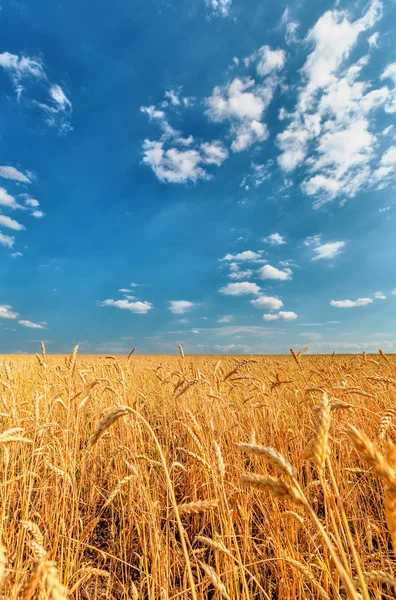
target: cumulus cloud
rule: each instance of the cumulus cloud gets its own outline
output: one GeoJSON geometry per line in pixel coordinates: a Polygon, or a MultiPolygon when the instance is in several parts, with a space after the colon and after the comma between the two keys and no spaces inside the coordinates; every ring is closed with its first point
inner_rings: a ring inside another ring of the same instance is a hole
{"type": "Polygon", "coordinates": [[[258,298],[250,301],[253,307],[258,309],[277,310],[283,306],[283,302],[279,298],[268,296],[262,296],[258,298]]]}
{"type": "Polygon", "coordinates": [[[258,272],[260,279],[268,279],[279,280],[283,281],[288,280],[292,278],[292,273],[291,269],[287,268],[283,270],[277,268],[270,265],[265,265],[260,268],[258,272]]]}
{"type": "Polygon", "coordinates": [[[181,133],[170,125],[167,114],[163,108],[186,107],[190,105],[190,98],[180,96],[180,91],[171,90],[165,93],[165,99],[162,103],[160,109],[153,105],[140,107],[140,111],[148,116],[151,121],[159,125],[163,133],[159,140],[146,139],[143,143],[143,163],[150,167],[160,181],[171,183],[185,183],[190,181],[195,182],[201,179],[208,179],[212,176],[207,172],[205,167],[212,166],[220,167],[223,162],[228,158],[228,151],[218,139],[210,142],[204,142],[197,140],[191,135],[185,138],[181,133]]]}
{"type": "Polygon", "coordinates": [[[153,304],[147,301],[140,301],[130,302],[127,300],[122,300],[106,299],[99,305],[104,307],[107,306],[112,306],[129,311],[136,314],[146,314],[153,308],[153,304]]]}
{"type": "Polygon", "coordinates": [[[35,210],[37,211],[32,211],[31,215],[35,218],[40,218],[44,217],[44,213],[41,211],[39,211],[35,210]]]}
{"type": "Polygon", "coordinates": [[[179,300],[177,301],[169,301],[169,310],[174,314],[183,314],[191,310],[196,304],[192,302],[184,300],[179,300]]]}
{"type": "Polygon", "coordinates": [[[3,215],[0,214],[0,226],[12,229],[18,231],[24,230],[25,228],[23,225],[7,216],[3,215]]]}
{"type": "Polygon", "coordinates": [[[220,261],[234,261],[236,262],[251,261],[253,262],[261,259],[262,252],[258,252],[247,250],[242,252],[234,254],[226,254],[220,261]]]}
{"type": "Polygon", "coordinates": [[[164,148],[165,141],[153,141],[146,139],[143,145],[144,156],[143,163],[150,166],[159,180],[168,183],[185,183],[190,181],[195,182],[201,179],[205,180],[211,177],[202,166],[212,164],[219,167],[227,157],[228,153],[221,143],[216,141],[211,143],[203,144],[197,149],[182,149],[180,150],[176,147],[164,148]]]}
{"type": "MultiPolygon", "coordinates": [[[[381,0],[372,0],[363,16],[353,21],[347,11],[334,9],[324,13],[308,33],[305,42],[313,47],[301,70],[302,82],[294,112],[288,113],[282,108],[280,119],[290,119],[290,124],[276,137],[281,153],[277,160],[281,168],[288,172],[305,163],[304,179],[301,186],[304,193],[313,197],[315,208],[337,197],[352,198],[362,189],[378,185],[379,179],[373,178],[373,166],[376,159],[377,134],[373,131],[375,123],[372,115],[381,107],[388,112],[396,112],[396,95],[387,85],[373,89],[371,82],[360,80],[361,73],[369,60],[369,56],[363,56],[352,65],[346,64],[361,34],[374,26],[382,14],[381,0]]],[[[382,75],[381,79],[392,79],[394,74],[391,64],[382,75]]],[[[375,33],[370,39],[372,45],[376,43],[375,33]]]]}
{"type": "Polygon", "coordinates": [[[299,316],[295,313],[290,311],[280,311],[279,313],[273,314],[268,313],[263,315],[263,319],[266,321],[284,321],[293,320],[297,318],[299,316]]]}
{"type": "Polygon", "coordinates": [[[354,301],[348,299],[344,300],[334,301],[336,300],[331,300],[330,303],[332,306],[339,308],[351,308],[356,307],[365,306],[372,303],[374,301],[370,298],[360,298],[354,301]]]}
{"type": "Polygon", "coordinates": [[[315,255],[312,260],[315,261],[321,259],[329,259],[333,258],[337,256],[344,251],[346,244],[344,241],[333,242],[324,244],[314,248],[314,253],[315,255]]]}
{"type": "Polygon", "coordinates": [[[17,312],[12,311],[12,307],[9,305],[0,305],[0,318],[9,319],[15,319],[19,316],[17,312]]]}
{"type": "Polygon", "coordinates": [[[260,293],[260,288],[257,284],[249,282],[238,282],[236,283],[230,283],[225,286],[219,290],[221,294],[234,296],[249,295],[251,294],[256,295],[260,293]]]}
{"type": "Polygon", "coordinates": [[[210,142],[206,142],[201,144],[201,149],[203,153],[203,162],[210,164],[214,164],[219,167],[228,157],[228,152],[224,146],[218,141],[210,142]]]}
{"type": "Polygon", "coordinates": [[[24,327],[35,329],[45,329],[45,326],[46,324],[35,323],[29,320],[20,320],[19,319],[18,324],[24,327]]]}
{"type": "Polygon", "coordinates": [[[22,172],[11,166],[0,166],[0,177],[16,181],[23,183],[31,183],[30,179],[24,174],[22,172]]]}
{"type": "Polygon", "coordinates": [[[263,241],[272,245],[281,245],[286,243],[286,241],[284,237],[278,233],[274,233],[270,235],[264,238],[263,237],[263,241]]]}
{"type": "Polygon", "coordinates": [[[286,60],[286,54],[284,50],[280,49],[273,50],[267,45],[260,48],[257,52],[258,59],[257,68],[257,73],[262,76],[268,75],[271,73],[282,70],[285,64],[286,60]]]}
{"type": "Polygon", "coordinates": [[[266,124],[262,122],[264,112],[271,102],[277,82],[274,78],[268,78],[264,84],[256,84],[254,80],[249,78],[235,78],[231,83],[224,86],[216,86],[213,90],[212,95],[206,99],[207,108],[206,114],[211,121],[218,122],[230,122],[230,134],[233,138],[231,148],[235,153],[244,150],[256,142],[266,140],[269,134],[266,124]]]}

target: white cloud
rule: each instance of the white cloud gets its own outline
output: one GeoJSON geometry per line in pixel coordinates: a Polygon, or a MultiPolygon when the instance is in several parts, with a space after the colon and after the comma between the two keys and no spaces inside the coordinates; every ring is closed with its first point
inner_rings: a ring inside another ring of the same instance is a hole
{"type": "Polygon", "coordinates": [[[3,52],[0,56],[0,67],[2,67],[9,72],[15,84],[25,77],[30,77],[38,79],[45,79],[45,74],[41,60],[22,56],[15,55],[8,52],[3,52]]]}
{"type": "Polygon", "coordinates": [[[19,320],[18,323],[20,325],[28,328],[37,329],[45,329],[44,324],[36,323],[33,322],[29,320],[19,320]]]}
{"type": "Polygon", "coordinates": [[[35,208],[39,206],[39,202],[35,199],[31,198],[27,198],[25,201],[25,204],[30,207],[34,207],[35,208]]]}
{"type": "Polygon", "coordinates": [[[368,39],[368,43],[371,49],[373,47],[377,48],[378,46],[378,44],[379,32],[374,32],[368,39]]]}
{"type": "MultiPolygon", "coordinates": [[[[314,207],[316,208],[337,197],[352,198],[361,190],[378,185],[380,177],[372,177],[373,163],[376,159],[377,134],[370,115],[381,106],[388,112],[396,111],[396,95],[393,108],[392,91],[387,87],[374,89],[370,82],[357,80],[370,57],[364,55],[355,63],[346,67],[345,63],[349,57],[361,33],[373,27],[381,16],[382,6],[380,0],[371,0],[368,9],[362,17],[352,22],[347,11],[331,10],[324,13],[309,32],[305,40],[307,44],[313,44],[313,48],[300,72],[302,80],[294,112],[288,113],[282,108],[280,118],[290,118],[290,124],[276,137],[281,153],[277,160],[283,170],[290,171],[305,162],[305,173],[301,187],[303,192],[314,197],[314,207]]],[[[381,78],[393,77],[393,69],[390,64],[381,78]]],[[[370,38],[371,44],[377,40],[375,35],[370,38]]]]}
{"type": "Polygon", "coordinates": [[[349,55],[357,40],[360,33],[372,27],[381,15],[382,3],[378,0],[372,0],[368,9],[363,17],[351,23],[348,19],[348,14],[343,11],[328,11],[322,15],[306,37],[306,42],[314,44],[314,49],[308,58],[302,70],[307,80],[307,85],[301,95],[299,102],[302,108],[306,108],[317,90],[322,89],[330,84],[335,73],[345,58],[349,55]]]}
{"type": "Polygon", "coordinates": [[[9,228],[18,231],[26,229],[23,225],[7,216],[3,215],[0,214],[0,226],[9,228]]]}
{"type": "Polygon", "coordinates": [[[100,306],[113,306],[122,309],[128,310],[136,314],[146,314],[153,308],[153,304],[147,301],[143,301],[130,302],[127,300],[119,300],[107,299],[101,303],[100,306]]]}
{"type": "Polygon", "coordinates": [[[34,211],[30,214],[35,218],[42,218],[44,215],[45,214],[41,211],[34,211]]]}
{"type": "Polygon", "coordinates": [[[258,271],[260,279],[268,279],[279,280],[283,281],[291,279],[292,275],[292,271],[288,268],[281,270],[277,268],[270,265],[265,265],[258,271]]]}
{"type": "Polygon", "coordinates": [[[285,28],[286,31],[285,36],[286,44],[290,45],[298,42],[296,32],[299,26],[298,22],[292,20],[290,16],[290,12],[288,6],[284,11],[281,19],[281,23],[285,28]]]}
{"type": "Polygon", "coordinates": [[[14,244],[15,238],[14,237],[3,234],[0,231],[0,245],[5,247],[12,248],[13,244],[14,244]]]}
{"type": "Polygon", "coordinates": [[[355,301],[349,300],[349,299],[337,301],[333,300],[331,300],[330,304],[335,307],[340,308],[351,308],[356,307],[365,306],[373,302],[374,301],[370,298],[360,298],[355,301]]]}
{"type": "Polygon", "coordinates": [[[393,207],[389,206],[387,206],[382,208],[381,208],[377,211],[380,213],[388,212],[393,207]]]}
{"type": "Polygon", "coordinates": [[[280,311],[279,313],[273,314],[264,314],[262,318],[266,321],[284,321],[293,320],[297,318],[299,316],[295,313],[290,311],[280,311]]]}
{"type": "Polygon", "coordinates": [[[66,132],[72,129],[65,115],[71,111],[71,103],[59,85],[50,83],[46,74],[42,63],[39,59],[15,55],[5,52],[0,55],[0,67],[2,67],[9,73],[15,88],[18,100],[20,100],[24,88],[21,82],[30,79],[42,80],[47,90],[52,105],[49,105],[43,102],[34,100],[33,104],[45,111],[47,115],[47,123],[58,127],[61,132],[66,132]]]}
{"type": "Polygon", "coordinates": [[[394,81],[396,81],[396,62],[388,64],[383,73],[381,74],[380,79],[382,80],[386,79],[390,79],[394,81]]]}
{"type": "Polygon", "coordinates": [[[143,145],[144,154],[143,163],[150,166],[160,181],[171,183],[185,183],[189,181],[195,182],[200,179],[209,179],[210,175],[200,166],[202,163],[220,165],[228,154],[219,142],[213,142],[201,150],[194,149],[180,150],[174,147],[164,150],[164,141],[153,141],[146,139],[143,145]]]}
{"type": "Polygon", "coordinates": [[[58,110],[62,111],[66,111],[72,109],[72,105],[70,101],[65,94],[61,87],[57,84],[53,84],[50,88],[49,92],[52,99],[57,106],[58,110]]]}
{"type": "Polygon", "coordinates": [[[342,253],[346,245],[345,241],[338,241],[324,244],[315,248],[314,247],[314,251],[315,255],[312,260],[326,259],[330,259],[335,257],[342,253]]]}
{"type": "Polygon", "coordinates": [[[205,167],[211,165],[219,167],[228,157],[228,151],[218,139],[210,142],[204,142],[197,140],[191,135],[183,137],[180,131],[173,128],[170,124],[166,113],[162,108],[174,109],[174,107],[189,107],[194,99],[181,96],[181,87],[178,91],[170,90],[165,93],[165,99],[162,103],[160,109],[153,105],[140,107],[140,111],[148,115],[150,121],[155,121],[163,131],[161,138],[156,140],[145,139],[143,143],[143,163],[151,167],[157,177],[161,181],[171,183],[185,183],[190,181],[195,182],[201,179],[208,179],[212,176],[207,173],[205,167]]]}
{"type": "Polygon", "coordinates": [[[231,147],[234,152],[244,150],[255,142],[267,139],[268,135],[267,127],[261,120],[265,111],[272,99],[277,82],[269,77],[264,85],[256,85],[254,80],[247,78],[243,79],[235,78],[230,84],[223,86],[216,86],[213,90],[212,95],[206,99],[207,108],[206,113],[210,120],[217,122],[229,121],[231,125],[230,131],[233,138],[231,147]]]}
{"type": "Polygon", "coordinates": [[[271,176],[271,170],[274,164],[274,160],[269,159],[266,164],[261,164],[251,163],[251,172],[245,175],[242,180],[241,185],[244,189],[249,191],[250,187],[256,188],[260,186],[264,181],[268,180],[271,176]]]}
{"type": "Polygon", "coordinates": [[[395,166],[396,168],[396,146],[392,146],[384,153],[381,159],[381,165],[384,166],[395,166]]]}
{"type": "Polygon", "coordinates": [[[386,300],[386,296],[381,292],[379,291],[375,293],[374,296],[375,299],[386,300]]]}
{"type": "Polygon", "coordinates": [[[180,301],[169,301],[169,310],[174,314],[183,314],[191,310],[196,304],[192,302],[183,300],[178,300],[180,301]]]}
{"type": "MultiPolygon", "coordinates": [[[[253,271],[251,269],[239,270],[239,265],[238,265],[234,263],[236,268],[232,268],[231,272],[228,275],[228,277],[234,280],[237,280],[249,278],[253,275],[253,271]]],[[[230,267],[234,265],[231,263],[230,267]]]]}
{"type": "Polygon", "coordinates": [[[203,161],[208,164],[214,164],[219,167],[228,157],[228,152],[224,146],[220,142],[216,141],[210,143],[208,142],[201,144],[201,149],[203,152],[203,161]]]}
{"type": "Polygon", "coordinates": [[[233,321],[234,317],[233,315],[225,315],[217,320],[218,323],[229,323],[233,321]]]}
{"type": "Polygon", "coordinates": [[[261,259],[262,252],[257,252],[249,250],[234,254],[227,254],[221,259],[219,260],[224,261],[235,261],[239,262],[246,261],[253,261],[253,262],[261,259]]]}
{"type": "Polygon", "coordinates": [[[260,293],[260,288],[257,284],[249,282],[238,282],[236,283],[230,283],[225,286],[219,290],[221,294],[226,295],[237,296],[253,294],[256,295],[260,293]]]}
{"type": "Polygon", "coordinates": [[[258,309],[277,310],[283,306],[283,302],[279,298],[268,296],[262,296],[258,298],[250,301],[253,307],[258,309]]]}
{"type": "Polygon", "coordinates": [[[12,311],[12,307],[9,305],[0,305],[0,318],[9,319],[15,319],[19,316],[18,313],[12,311]]]}
{"type": "Polygon", "coordinates": [[[0,187],[0,206],[5,206],[12,209],[20,208],[20,206],[16,201],[14,197],[7,193],[7,192],[4,188],[0,187]]]}
{"type": "Polygon", "coordinates": [[[257,72],[260,76],[265,76],[275,71],[282,70],[285,64],[286,59],[286,55],[285,51],[281,49],[273,50],[267,45],[260,48],[257,52],[258,57],[257,72]]]}
{"type": "Polygon", "coordinates": [[[231,8],[232,0],[205,0],[206,4],[213,12],[216,15],[225,17],[229,15],[229,12],[231,8]]]}
{"type": "Polygon", "coordinates": [[[263,237],[263,241],[272,245],[281,245],[286,243],[286,242],[285,238],[278,233],[274,233],[270,235],[264,238],[263,237]]]}
{"type": "Polygon", "coordinates": [[[0,177],[24,183],[31,183],[30,179],[24,174],[15,168],[11,166],[0,166],[0,177]]]}
{"type": "Polygon", "coordinates": [[[321,234],[317,234],[313,236],[308,236],[303,242],[304,246],[307,246],[316,245],[320,244],[322,235],[321,234]]]}
{"type": "Polygon", "coordinates": [[[15,252],[10,255],[14,258],[15,258],[23,256],[24,255],[20,252],[15,252]]]}

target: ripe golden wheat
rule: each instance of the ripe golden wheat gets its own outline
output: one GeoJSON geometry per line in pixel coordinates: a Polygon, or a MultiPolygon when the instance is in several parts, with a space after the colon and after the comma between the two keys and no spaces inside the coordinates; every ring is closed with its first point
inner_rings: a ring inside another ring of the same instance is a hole
{"type": "Polygon", "coordinates": [[[231,599],[235,600],[374,599],[394,597],[396,586],[396,358],[379,350],[379,356],[315,356],[291,349],[289,356],[232,358],[188,355],[179,345],[179,356],[138,356],[133,349],[128,356],[82,356],[76,346],[69,357],[49,356],[43,343],[37,356],[0,356],[0,599],[83,600],[231,599]]]}

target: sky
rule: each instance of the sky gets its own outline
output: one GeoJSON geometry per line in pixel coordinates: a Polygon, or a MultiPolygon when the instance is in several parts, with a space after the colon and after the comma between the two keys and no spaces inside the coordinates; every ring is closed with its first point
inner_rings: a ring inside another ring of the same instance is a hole
{"type": "Polygon", "coordinates": [[[84,353],[124,353],[136,346],[138,353],[175,353],[180,342],[186,352],[205,354],[287,353],[289,347],[308,347],[315,353],[377,351],[396,352],[396,44],[396,1],[258,0],[131,0],[97,1],[1,0],[0,13],[0,353],[33,353],[42,339],[51,353],[68,353],[76,343],[84,353]]]}

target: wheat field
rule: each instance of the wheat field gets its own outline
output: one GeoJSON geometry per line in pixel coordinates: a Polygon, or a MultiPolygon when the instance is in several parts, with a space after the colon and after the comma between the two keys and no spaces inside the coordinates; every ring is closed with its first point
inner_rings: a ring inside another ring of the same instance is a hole
{"type": "Polygon", "coordinates": [[[180,347],[180,356],[80,356],[75,349],[70,356],[47,356],[43,344],[41,353],[36,356],[0,356],[0,409],[1,523],[0,568],[1,598],[150,599],[278,599],[395,598],[394,551],[396,544],[396,453],[394,439],[396,359],[381,352],[375,356],[317,356],[291,351],[290,356],[246,357],[185,356],[180,347]]]}

